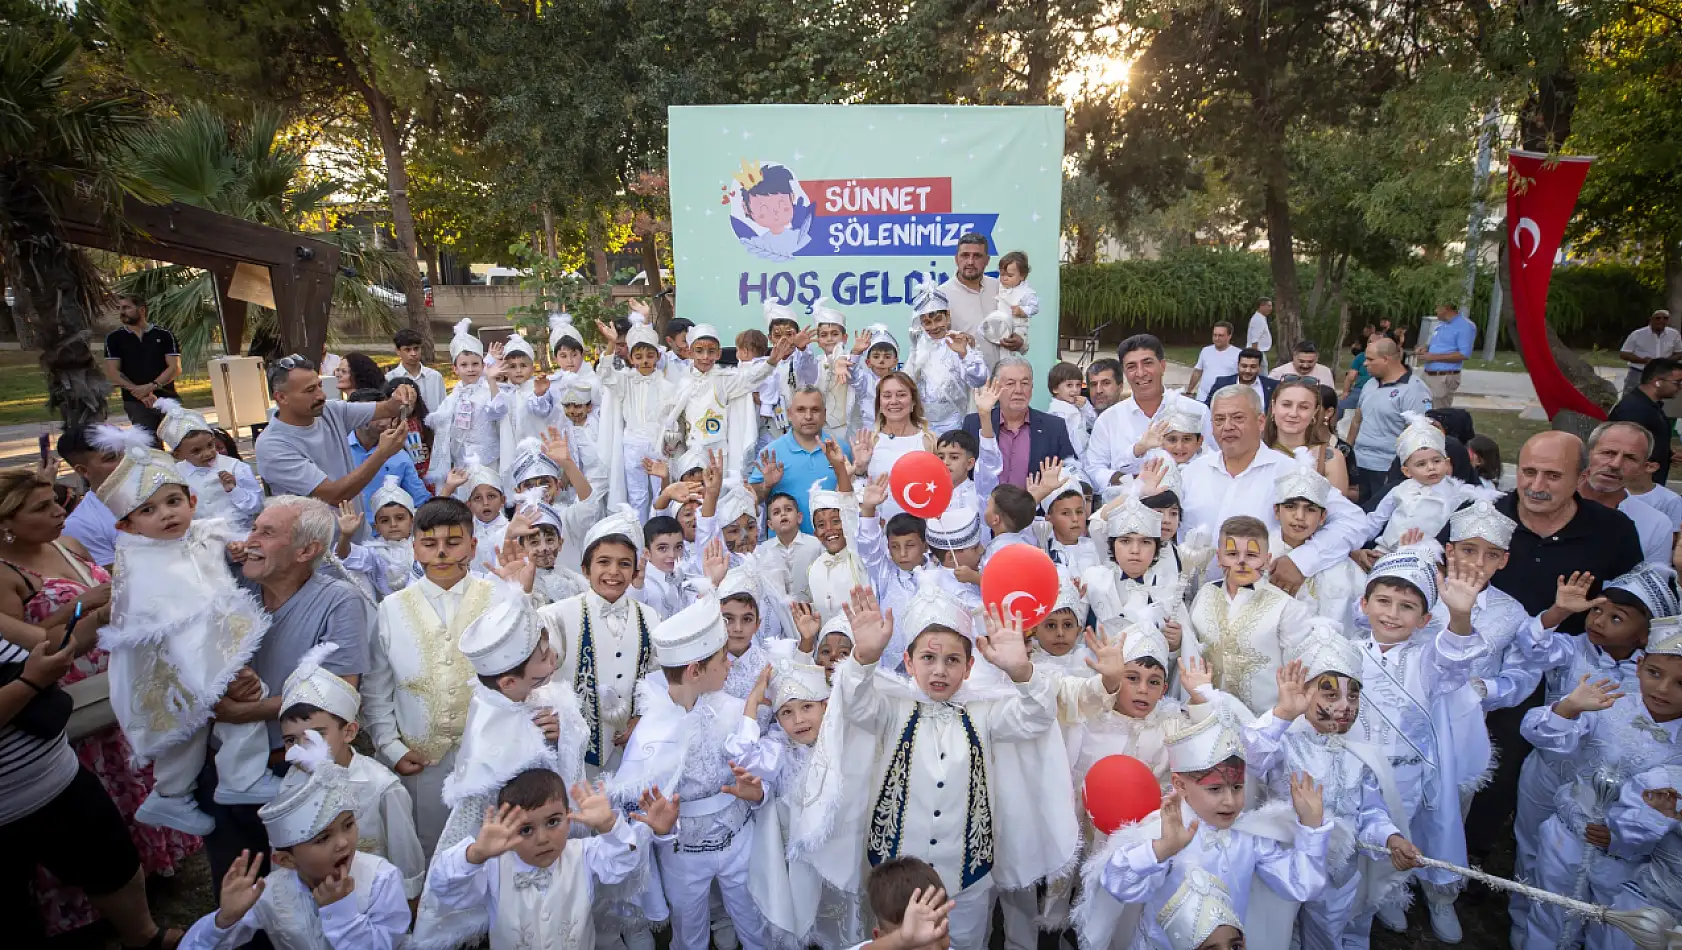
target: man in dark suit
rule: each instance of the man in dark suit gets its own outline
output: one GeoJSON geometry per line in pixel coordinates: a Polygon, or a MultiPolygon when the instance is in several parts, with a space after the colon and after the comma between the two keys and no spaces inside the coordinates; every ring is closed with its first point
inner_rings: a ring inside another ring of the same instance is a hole
{"type": "MultiPolygon", "coordinates": [[[[1025,358],[1007,354],[994,366],[992,376],[1001,389],[1000,401],[991,411],[991,427],[998,441],[1003,462],[999,483],[1025,487],[1028,477],[1037,472],[1045,459],[1073,460],[1076,454],[1063,421],[1056,417],[1029,407],[1033,386],[1033,367],[1025,358]]],[[[961,428],[979,439],[980,421],[978,413],[969,413],[964,420],[961,428]]]]}
{"type": "Polygon", "coordinates": [[[1246,348],[1239,355],[1236,375],[1223,376],[1217,379],[1210,390],[1210,399],[1221,389],[1231,385],[1240,385],[1256,389],[1262,400],[1264,415],[1270,411],[1271,399],[1279,381],[1261,373],[1263,355],[1258,349],[1246,348]]]}

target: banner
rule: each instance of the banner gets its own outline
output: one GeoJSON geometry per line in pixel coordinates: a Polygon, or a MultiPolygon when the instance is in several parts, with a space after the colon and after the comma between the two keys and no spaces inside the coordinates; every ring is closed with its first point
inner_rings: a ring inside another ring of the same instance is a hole
{"type": "Polygon", "coordinates": [[[1542,407],[1550,418],[1563,410],[1572,410],[1595,419],[1606,419],[1606,411],[1583,395],[1560,371],[1547,340],[1545,316],[1548,289],[1555,259],[1592,158],[1570,156],[1551,158],[1539,153],[1512,151],[1508,153],[1509,181],[1507,204],[1509,280],[1523,363],[1530,375],[1542,407]]]}
{"type": "MultiPolygon", "coordinates": [[[[771,298],[807,314],[820,296],[846,315],[852,331],[876,322],[887,325],[904,347],[911,316],[909,301],[917,282],[950,278],[959,236],[972,231],[988,236],[993,276],[1001,253],[1017,249],[1027,253],[1042,309],[1031,325],[1029,355],[1042,371],[1056,359],[1063,111],[1057,107],[730,105],[669,109],[669,168],[674,266],[679,315],[716,324],[728,339],[744,328],[764,329],[762,305],[771,298]]],[[[1043,401],[1042,378],[1035,387],[1043,401]]]]}

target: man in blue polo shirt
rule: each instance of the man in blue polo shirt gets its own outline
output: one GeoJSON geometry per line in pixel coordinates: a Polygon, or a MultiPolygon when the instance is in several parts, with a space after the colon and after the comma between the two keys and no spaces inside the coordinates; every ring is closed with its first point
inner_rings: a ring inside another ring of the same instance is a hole
{"type": "Polygon", "coordinates": [[[1374,335],[1366,350],[1369,378],[1360,391],[1358,407],[1351,421],[1349,439],[1354,448],[1357,465],[1355,477],[1360,493],[1359,503],[1370,512],[1393,485],[1390,481],[1391,462],[1396,456],[1398,437],[1406,424],[1405,412],[1425,413],[1434,407],[1429,389],[1402,364],[1400,345],[1386,336],[1374,335]]]}
{"type": "MultiPolygon", "coordinates": [[[[825,405],[823,393],[817,387],[801,387],[794,393],[788,411],[791,430],[767,445],[765,460],[775,464],[760,464],[749,474],[748,481],[758,500],[763,503],[773,492],[784,492],[793,497],[802,514],[802,530],[809,533],[813,531],[809,506],[809,493],[813,487],[834,488],[836,484],[834,473],[823,452],[822,433],[825,422],[825,405]]],[[[842,442],[842,451],[850,459],[850,445],[842,442]]]]}
{"type": "Polygon", "coordinates": [[[1434,408],[1450,408],[1461,384],[1463,362],[1473,356],[1477,333],[1476,325],[1453,305],[1445,303],[1437,308],[1437,324],[1426,343],[1416,348],[1415,355],[1423,360],[1424,381],[1431,394],[1434,408]]]}

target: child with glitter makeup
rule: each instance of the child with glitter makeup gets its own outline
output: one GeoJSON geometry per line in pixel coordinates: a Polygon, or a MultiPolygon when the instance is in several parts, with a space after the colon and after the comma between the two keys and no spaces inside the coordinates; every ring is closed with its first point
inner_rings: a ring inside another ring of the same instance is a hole
{"type": "Polygon", "coordinates": [[[1305,950],[1334,950],[1367,943],[1372,910],[1392,896],[1389,890],[1406,884],[1397,874],[1417,866],[1418,850],[1406,839],[1406,817],[1387,756],[1378,747],[1346,738],[1361,710],[1363,656],[1359,648],[1331,619],[1315,618],[1295,657],[1278,671],[1279,699],[1274,708],[1245,728],[1246,755],[1257,777],[1275,800],[1289,797],[1289,776],[1303,772],[1320,777],[1327,816],[1334,825],[1328,846],[1327,869],[1329,884],[1321,896],[1302,905],[1297,921],[1305,950]],[[1388,849],[1392,858],[1382,864],[1361,853],[1359,848],[1388,849]]]}
{"type": "Polygon", "coordinates": [[[1215,554],[1223,579],[1202,586],[1190,607],[1190,634],[1181,651],[1200,655],[1208,662],[1217,688],[1231,695],[1253,711],[1269,709],[1277,698],[1275,673],[1306,632],[1310,609],[1266,580],[1264,571],[1270,559],[1268,528],[1259,520],[1248,516],[1234,516],[1222,524],[1215,554]]]}

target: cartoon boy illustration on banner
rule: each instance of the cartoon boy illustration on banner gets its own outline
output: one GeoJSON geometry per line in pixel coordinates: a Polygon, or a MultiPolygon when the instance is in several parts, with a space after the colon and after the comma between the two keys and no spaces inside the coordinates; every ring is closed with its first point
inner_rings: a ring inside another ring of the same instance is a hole
{"type": "Polygon", "coordinates": [[[740,171],[725,188],[731,215],[731,225],[741,244],[756,256],[775,261],[787,261],[809,243],[813,212],[812,206],[795,175],[787,166],[774,162],[750,162],[743,158],[740,171]]]}

